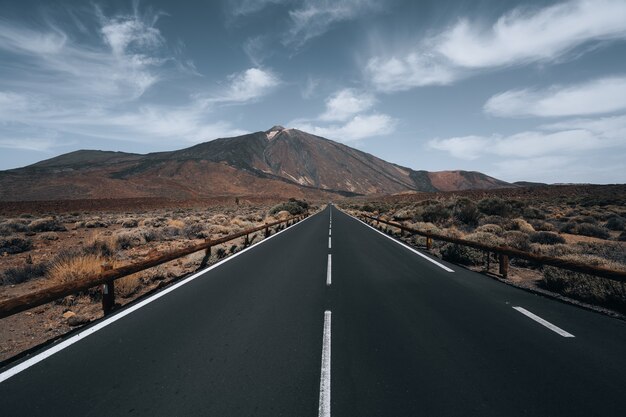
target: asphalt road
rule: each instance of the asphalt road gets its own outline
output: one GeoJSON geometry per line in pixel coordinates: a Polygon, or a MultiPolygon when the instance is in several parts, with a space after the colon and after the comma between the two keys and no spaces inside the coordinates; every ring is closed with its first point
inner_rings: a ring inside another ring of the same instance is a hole
{"type": "MultiPolygon", "coordinates": [[[[626,416],[626,323],[510,287],[486,277],[441,261],[435,264],[332,207],[327,209],[147,303],[134,311],[122,310],[107,321],[91,325],[91,334],[31,366],[14,364],[26,368],[0,383],[0,415],[8,416],[337,416],[626,416]],[[548,322],[540,323],[522,312],[530,313],[548,322]]],[[[15,368],[0,370],[0,380],[15,368]]]]}

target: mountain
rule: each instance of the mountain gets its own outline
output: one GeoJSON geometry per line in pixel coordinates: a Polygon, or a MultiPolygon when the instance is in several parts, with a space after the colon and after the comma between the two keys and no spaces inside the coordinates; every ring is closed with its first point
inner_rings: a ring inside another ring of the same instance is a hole
{"type": "Polygon", "coordinates": [[[372,155],[333,141],[298,130],[275,126],[269,130],[231,138],[221,138],[177,151],[153,153],[144,155],[119,152],[84,150],[69,153],[22,168],[0,172],[0,201],[98,198],[159,197],[181,199],[206,198],[220,196],[253,195],[312,197],[326,198],[333,195],[351,196],[373,194],[388,194],[409,191],[444,191],[503,188],[515,186],[478,172],[458,171],[443,171],[439,172],[417,171],[387,162],[372,155]]]}

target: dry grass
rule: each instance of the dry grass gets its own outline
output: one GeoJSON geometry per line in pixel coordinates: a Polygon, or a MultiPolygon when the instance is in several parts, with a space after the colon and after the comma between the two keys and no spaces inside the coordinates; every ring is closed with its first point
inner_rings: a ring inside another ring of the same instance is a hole
{"type": "Polygon", "coordinates": [[[48,273],[48,280],[51,285],[57,285],[75,281],[99,274],[102,269],[102,265],[108,260],[100,256],[89,254],[70,254],[69,253],[60,256],[53,262],[48,273]]]}
{"type": "Polygon", "coordinates": [[[167,226],[176,228],[181,229],[185,227],[185,222],[181,220],[177,219],[171,219],[167,222],[167,226]]]}

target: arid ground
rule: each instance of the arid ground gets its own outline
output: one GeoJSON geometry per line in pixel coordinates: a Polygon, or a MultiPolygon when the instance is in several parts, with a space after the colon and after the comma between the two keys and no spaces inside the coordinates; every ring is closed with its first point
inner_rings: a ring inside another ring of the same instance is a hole
{"type": "MultiPolygon", "coordinates": [[[[90,200],[46,202],[4,203],[0,220],[0,300],[24,294],[100,272],[103,264],[115,267],[137,262],[160,253],[217,238],[304,212],[306,203],[290,201],[281,202],[271,199],[228,198],[203,201],[188,201],[182,202],[153,199],[90,200]]],[[[0,360],[5,360],[21,352],[102,316],[100,289],[94,288],[88,292],[73,296],[0,320],[0,360]]],[[[122,305],[197,270],[205,252],[197,253],[115,281],[116,302],[122,305]]],[[[242,238],[212,248],[211,263],[243,249],[242,238]]],[[[262,239],[262,232],[250,236],[253,243],[262,239]]],[[[314,211],[319,207],[312,204],[308,209],[314,211]]]]}

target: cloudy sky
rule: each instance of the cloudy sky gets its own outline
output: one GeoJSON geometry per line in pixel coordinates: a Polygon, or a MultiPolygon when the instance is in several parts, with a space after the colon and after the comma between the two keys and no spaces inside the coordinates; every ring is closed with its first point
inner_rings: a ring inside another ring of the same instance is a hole
{"type": "Polygon", "coordinates": [[[410,168],[432,170],[459,169],[476,170],[510,181],[626,183],[626,0],[577,0],[561,2],[484,0],[470,1],[356,0],[108,1],[0,0],[0,169],[16,168],[77,149],[117,150],[142,153],[183,148],[199,142],[261,130],[280,124],[325,136],[410,168]]]}

